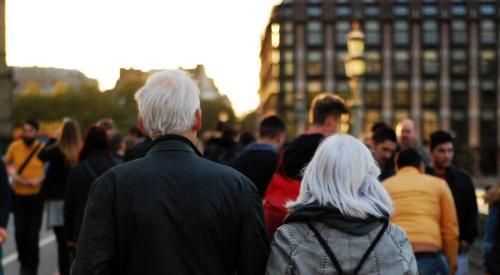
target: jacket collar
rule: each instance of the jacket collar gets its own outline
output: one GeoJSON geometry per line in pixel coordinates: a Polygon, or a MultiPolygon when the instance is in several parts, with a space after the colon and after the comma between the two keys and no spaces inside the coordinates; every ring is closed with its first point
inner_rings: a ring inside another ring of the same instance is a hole
{"type": "Polygon", "coordinates": [[[419,170],[415,168],[410,166],[407,166],[402,168],[397,171],[397,174],[420,174],[419,170]]]}
{"type": "Polygon", "coordinates": [[[179,135],[172,134],[168,134],[159,137],[153,140],[149,147],[147,155],[152,154],[157,152],[168,151],[182,151],[195,154],[201,157],[203,156],[190,140],[183,136],[179,135]]]}

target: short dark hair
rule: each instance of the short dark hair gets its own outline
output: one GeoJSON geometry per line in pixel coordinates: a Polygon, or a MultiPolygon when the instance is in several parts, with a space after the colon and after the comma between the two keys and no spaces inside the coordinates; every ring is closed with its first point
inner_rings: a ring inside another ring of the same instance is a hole
{"type": "Polygon", "coordinates": [[[245,147],[255,142],[255,137],[252,133],[248,132],[245,132],[241,134],[239,139],[239,143],[245,147]]]}
{"type": "Polygon", "coordinates": [[[272,115],[265,118],[260,122],[259,129],[259,135],[260,137],[264,137],[275,138],[277,135],[286,131],[286,126],[282,119],[276,115],[272,115]]]}
{"type": "Polygon", "coordinates": [[[29,125],[35,129],[37,132],[39,129],[39,124],[37,120],[35,119],[27,119],[24,123],[24,124],[28,124],[29,125]]]}
{"type": "Polygon", "coordinates": [[[393,141],[393,142],[397,143],[397,137],[395,132],[392,128],[388,127],[381,127],[374,132],[372,138],[376,144],[382,143],[386,141],[387,140],[393,141]]]}
{"type": "Polygon", "coordinates": [[[422,159],[419,153],[414,148],[410,148],[400,152],[397,157],[397,164],[398,168],[402,168],[408,166],[409,166],[417,168],[421,167],[422,159]]]}
{"type": "Polygon", "coordinates": [[[453,144],[454,139],[452,135],[451,134],[447,132],[442,130],[438,130],[438,131],[433,132],[430,137],[430,147],[431,151],[435,149],[438,145],[445,143],[452,142],[453,144]]]}
{"type": "Polygon", "coordinates": [[[391,128],[384,122],[378,122],[374,124],[371,128],[371,132],[373,133],[377,131],[378,129],[383,128],[391,128]]]}
{"type": "Polygon", "coordinates": [[[339,117],[343,114],[349,113],[349,110],[344,100],[340,97],[336,95],[327,93],[323,93],[318,95],[314,98],[312,102],[309,117],[310,115],[310,120],[313,124],[320,125],[324,123],[327,117],[333,115],[339,117]]]}

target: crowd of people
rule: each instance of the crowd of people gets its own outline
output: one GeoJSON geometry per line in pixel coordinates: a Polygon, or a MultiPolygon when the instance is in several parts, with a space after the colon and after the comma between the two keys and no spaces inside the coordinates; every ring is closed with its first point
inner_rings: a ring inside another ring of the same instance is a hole
{"type": "MultiPolygon", "coordinates": [[[[287,141],[287,126],[279,116],[271,115],[260,120],[257,136],[247,133],[236,142],[237,132],[221,122],[215,134],[204,139],[200,138],[202,116],[198,87],[188,75],[176,70],[160,72],[151,76],[135,96],[138,108],[138,125],[125,137],[120,134],[111,119],[100,120],[88,129],[83,138],[78,122],[70,118],[63,119],[61,130],[45,143],[38,138],[39,125],[36,120],[28,120],[22,126],[22,138],[12,142],[0,164],[0,245],[7,239],[7,224],[10,210],[14,218],[14,236],[19,256],[20,274],[37,274],[39,262],[39,235],[45,206],[48,226],[53,229],[57,241],[59,274],[124,274],[468,274],[468,253],[478,234],[478,212],[474,185],[468,173],[454,164],[454,139],[450,133],[440,130],[431,134],[429,149],[418,143],[414,121],[407,119],[399,123],[400,134],[384,123],[377,123],[363,139],[338,132],[342,115],[350,112],[344,100],[334,94],[319,94],[311,103],[308,130],[291,141],[287,141]]],[[[485,269],[490,274],[500,274],[500,235],[498,223],[500,212],[500,187],[492,186],[486,199],[490,206],[485,239],[485,269]]]]}

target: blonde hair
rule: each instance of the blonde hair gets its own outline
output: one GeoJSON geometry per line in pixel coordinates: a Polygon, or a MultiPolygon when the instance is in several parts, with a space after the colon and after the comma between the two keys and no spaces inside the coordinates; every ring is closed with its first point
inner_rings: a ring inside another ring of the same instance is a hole
{"type": "Polygon", "coordinates": [[[82,139],[80,127],[78,122],[71,118],[66,118],[63,120],[63,124],[61,136],[58,145],[61,151],[64,155],[69,164],[72,166],[76,165],[78,162],[79,154],[82,144],[82,139]]]}
{"type": "Polygon", "coordinates": [[[389,196],[377,178],[380,173],[379,167],[367,147],[354,137],[343,134],[336,134],[325,139],[318,148],[313,158],[305,170],[298,199],[287,204],[288,209],[300,205],[315,203],[322,205],[328,205],[336,207],[343,215],[352,217],[365,218],[369,215],[379,217],[390,215],[392,211],[392,202],[389,196]]]}

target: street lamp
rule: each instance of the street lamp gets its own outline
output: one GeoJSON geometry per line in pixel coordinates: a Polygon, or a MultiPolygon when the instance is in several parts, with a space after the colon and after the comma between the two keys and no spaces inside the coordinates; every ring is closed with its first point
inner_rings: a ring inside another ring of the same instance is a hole
{"type": "Polygon", "coordinates": [[[349,84],[352,96],[350,100],[351,109],[354,116],[353,121],[352,134],[357,137],[362,133],[364,112],[363,108],[364,108],[360,78],[365,72],[366,66],[363,55],[364,49],[364,35],[360,28],[359,20],[352,23],[352,30],[347,35],[347,47],[348,51],[345,63],[345,69],[346,75],[349,79],[349,84]]]}

